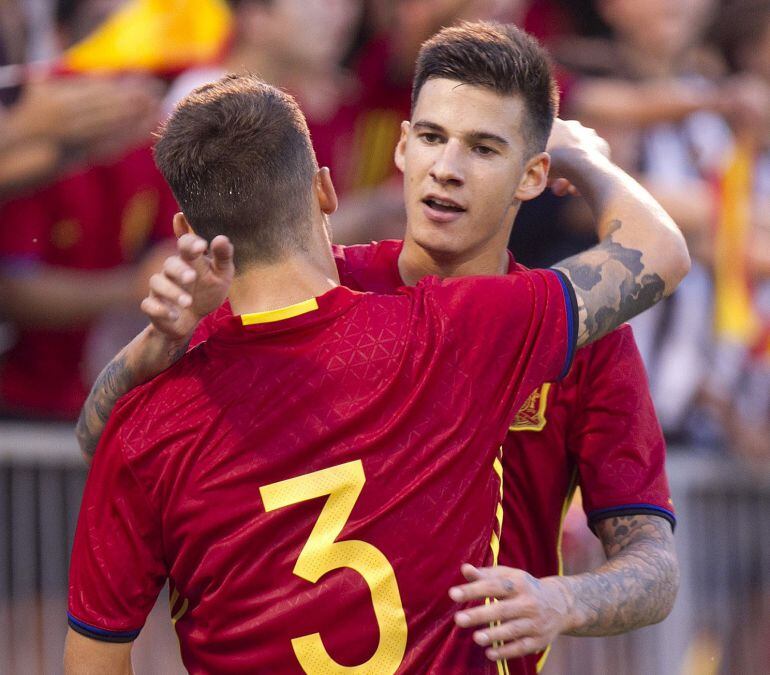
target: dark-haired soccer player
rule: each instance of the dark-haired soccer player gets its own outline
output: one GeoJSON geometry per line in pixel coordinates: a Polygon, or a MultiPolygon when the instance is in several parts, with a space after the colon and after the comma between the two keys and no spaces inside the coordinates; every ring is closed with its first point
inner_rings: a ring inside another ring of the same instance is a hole
{"type": "MultiPolygon", "coordinates": [[[[670,508],[663,466],[663,444],[644,384],[644,373],[627,327],[580,353],[566,381],[537,390],[511,425],[504,452],[506,512],[499,561],[547,578],[538,583],[518,570],[499,569],[497,593],[507,594],[512,579],[517,598],[533,616],[512,618],[501,630],[526,628],[527,632],[507,635],[505,653],[516,655],[539,651],[558,633],[603,634],[631,629],[658,620],[668,612],[676,588],[676,567],[671,544],[670,508]],[[577,469],[592,519],[608,553],[609,563],[592,574],[556,580],[559,515],[577,469]],[[568,610],[555,613],[552,609],[566,598],[568,610]]],[[[336,250],[336,259],[342,282],[352,288],[389,292],[430,272],[443,276],[520,270],[507,256],[505,244],[519,200],[531,198],[543,190],[547,165],[541,153],[555,110],[553,87],[544,54],[516,29],[482,25],[444,30],[423,48],[416,81],[414,121],[428,122],[425,128],[405,127],[398,160],[405,170],[408,217],[406,241],[336,250]],[[428,184],[448,195],[461,195],[465,201],[445,207],[420,192],[428,184]],[[512,101],[521,101],[524,110],[503,107],[512,101]],[[466,132],[491,130],[484,139],[466,132]]],[[[645,200],[617,173],[606,174],[575,150],[570,128],[558,126],[550,147],[557,175],[568,174],[576,178],[604,226],[619,218],[627,226],[658,217],[656,207],[645,200]]],[[[106,371],[88,405],[108,413],[114,396],[167,364],[169,345],[153,329],[142,335],[106,371]]],[[[602,275],[622,273],[631,284],[641,260],[606,240],[596,267],[581,269],[586,292],[602,275]]],[[[169,279],[156,279],[156,296],[147,305],[160,328],[186,340],[192,324],[182,325],[189,311],[182,305],[180,319],[168,319],[169,306],[176,304],[179,291],[169,279]]],[[[216,287],[217,276],[210,274],[192,289],[199,315],[214,307],[201,292],[216,287]]],[[[80,430],[94,438],[101,428],[86,411],[80,430]]],[[[534,659],[515,664],[523,672],[534,671],[534,659]]],[[[510,602],[491,607],[509,610],[510,602]]]]}

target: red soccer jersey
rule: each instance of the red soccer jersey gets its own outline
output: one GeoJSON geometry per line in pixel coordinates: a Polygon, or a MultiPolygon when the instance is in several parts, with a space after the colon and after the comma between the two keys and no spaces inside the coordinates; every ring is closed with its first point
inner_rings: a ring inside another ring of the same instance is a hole
{"type": "MultiPolygon", "coordinates": [[[[571,370],[562,381],[537,388],[514,417],[504,444],[502,463],[504,471],[504,511],[499,564],[523,569],[539,578],[560,573],[560,535],[562,519],[576,486],[580,485],[584,508],[590,524],[612,515],[655,514],[675,522],[665,470],[665,444],[650,396],[645,369],[629,326],[624,326],[577,352],[571,370]]],[[[403,285],[397,263],[402,245],[401,241],[387,241],[376,244],[334,248],[342,283],[354,289],[388,293],[403,285]]],[[[223,317],[232,315],[227,304],[202,323],[194,338],[196,343],[205,339],[223,317]]],[[[541,654],[508,662],[510,673],[534,674],[541,654]]],[[[510,273],[524,268],[511,260],[510,273]]]]}
{"type": "MultiPolygon", "coordinates": [[[[675,521],[665,469],[665,443],[651,400],[645,370],[630,327],[626,324],[598,341],[578,351],[569,374],[560,382],[538,387],[517,414],[504,444],[504,517],[499,564],[525,569],[538,578],[561,573],[561,526],[576,486],[580,485],[583,508],[592,527],[599,520],[617,515],[650,514],[664,517],[674,525],[675,521]]],[[[543,655],[535,655],[508,664],[511,673],[534,674],[543,655]]]]}
{"type": "Polygon", "coordinates": [[[371,673],[497,673],[497,668],[452,620],[456,608],[446,591],[460,580],[460,563],[491,564],[497,553],[500,480],[499,448],[513,413],[537,384],[557,378],[569,364],[575,337],[575,309],[570,285],[557,272],[540,270],[508,276],[441,281],[432,278],[392,295],[360,294],[343,287],[285,310],[225,319],[215,334],[161,376],[123,399],[110,420],[88,478],[76,535],[70,571],[70,626],[95,639],[130,640],[137,635],[166,577],[170,578],[173,610],[185,664],[192,673],[314,673],[366,664],[371,673]]]}

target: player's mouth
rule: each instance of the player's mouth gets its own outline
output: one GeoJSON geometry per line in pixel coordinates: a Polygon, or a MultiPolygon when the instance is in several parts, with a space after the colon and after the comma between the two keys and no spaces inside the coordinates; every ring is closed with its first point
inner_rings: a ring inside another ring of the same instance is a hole
{"type": "Polygon", "coordinates": [[[423,212],[427,219],[437,223],[447,223],[456,220],[464,214],[468,210],[453,200],[435,195],[429,195],[422,199],[423,207],[423,212]]]}

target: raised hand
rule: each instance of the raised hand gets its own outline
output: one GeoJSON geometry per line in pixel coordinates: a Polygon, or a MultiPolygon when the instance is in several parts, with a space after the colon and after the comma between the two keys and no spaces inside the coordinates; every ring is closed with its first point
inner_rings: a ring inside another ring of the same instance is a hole
{"type": "Polygon", "coordinates": [[[234,274],[233,257],[233,247],[228,238],[220,234],[212,240],[208,256],[206,240],[192,234],[184,234],[177,242],[178,253],[166,259],[162,271],[150,277],[150,293],[141,303],[141,309],[149,318],[155,328],[169,338],[178,339],[189,337],[202,318],[219,307],[224,302],[234,274]]]}
{"type": "Polygon", "coordinates": [[[578,195],[579,192],[569,177],[573,175],[576,159],[585,154],[610,158],[609,144],[592,129],[585,127],[580,123],[572,120],[568,121],[556,118],[545,150],[551,155],[551,164],[549,178],[549,184],[551,189],[557,196],[578,195]]]}

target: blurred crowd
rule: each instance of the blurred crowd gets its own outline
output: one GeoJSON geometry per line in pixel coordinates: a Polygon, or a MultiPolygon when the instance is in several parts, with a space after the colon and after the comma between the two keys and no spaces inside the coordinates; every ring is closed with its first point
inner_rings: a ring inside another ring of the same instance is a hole
{"type": "MultiPolygon", "coordinates": [[[[550,47],[562,91],[562,117],[579,119],[609,140],[614,160],[642,181],[672,215],[687,236],[694,262],[692,273],[674,296],[633,322],[661,422],[670,441],[705,452],[733,452],[754,460],[770,461],[770,0],[230,0],[232,28],[216,57],[180,68],[89,70],[68,68],[67,52],[131,2],[113,0],[5,0],[0,6],[0,417],[73,420],[98,369],[143,323],[137,309],[149,276],[168,252],[174,201],[154,167],[151,153],[152,131],[179,99],[198,85],[228,72],[251,71],[295,94],[306,113],[320,164],[330,166],[342,203],[332,222],[338,244],[402,237],[404,218],[400,184],[392,159],[401,120],[409,117],[411,74],[420,43],[443,26],[467,19],[491,19],[519,23],[550,47]]],[[[548,265],[593,243],[594,227],[580,198],[557,199],[549,193],[522,208],[511,242],[512,252],[526,265],[548,265]]]]}

